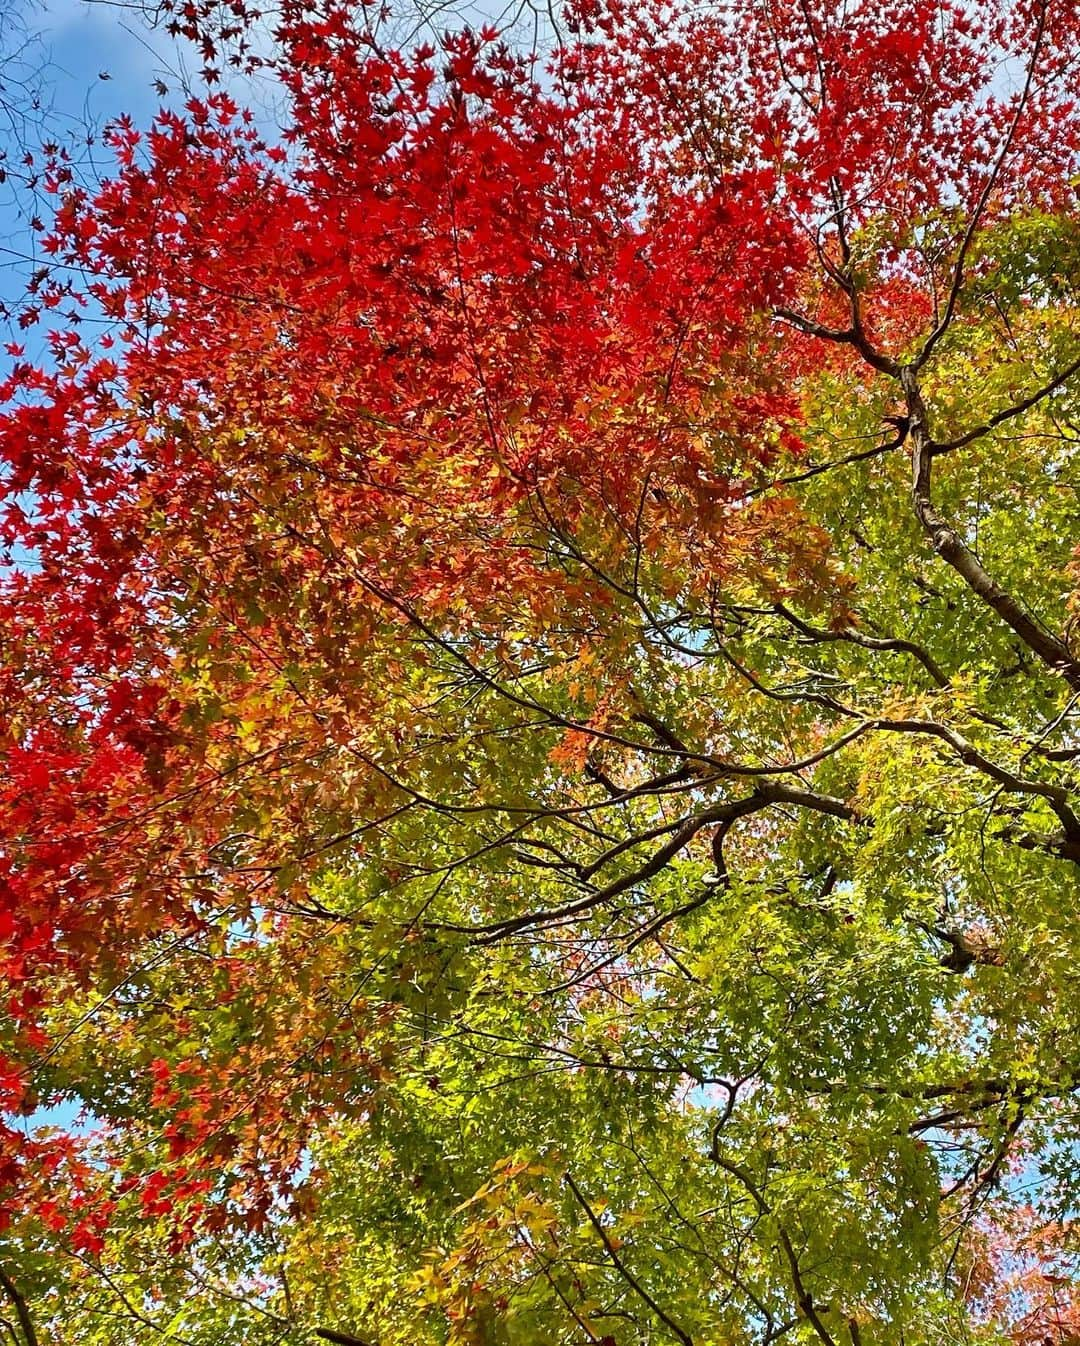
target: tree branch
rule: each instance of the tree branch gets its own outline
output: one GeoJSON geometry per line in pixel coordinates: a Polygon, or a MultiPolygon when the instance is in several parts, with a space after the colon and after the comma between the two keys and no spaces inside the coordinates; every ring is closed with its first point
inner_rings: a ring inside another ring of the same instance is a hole
{"type": "Polygon", "coordinates": [[[836,343],[852,345],[865,361],[880,372],[897,378],[900,368],[895,361],[877,350],[868,340],[860,327],[843,330],[829,328],[795,311],[782,307],[772,309],[775,317],[794,326],[807,335],[836,343]]]}
{"type": "Polygon", "coordinates": [[[613,1264],[623,1278],[684,1346],[693,1346],[693,1339],[663,1309],[624,1264],[603,1226],[568,1170],[564,1175],[564,1180],[575,1199],[585,1212],[592,1226],[600,1238],[613,1264]]]}
{"type": "MultiPolygon", "coordinates": [[[[812,1296],[803,1281],[800,1264],[789,1236],[783,1225],[776,1221],[779,1242],[789,1266],[797,1306],[810,1323],[825,1346],[836,1346],[834,1339],[822,1322],[812,1296]]],[[[709,1157],[721,1168],[739,1181],[754,1201],[759,1213],[775,1220],[775,1216],[759,1188],[745,1168],[723,1157],[719,1149],[719,1137],[715,1134],[709,1157]]]]}
{"type": "Polygon", "coordinates": [[[910,369],[915,373],[924,366],[951,324],[963,285],[967,255],[983,212],[999,178],[1029,99],[1039,56],[1044,38],[1049,0],[1042,0],[1031,55],[1027,67],[1024,85],[1009,127],[1003,139],[999,152],[966,227],[957,256],[951,285],[944,312],[910,369]]]}
{"type": "Polygon", "coordinates": [[[0,1265],[0,1285],[11,1304],[14,1310],[27,1346],[39,1346],[39,1340],[26,1301],[4,1268],[0,1265]]]}
{"type": "Polygon", "coordinates": [[[990,417],[983,423],[953,440],[933,445],[932,454],[938,456],[960,448],[989,433],[1001,424],[1026,412],[1066,383],[1080,370],[1080,356],[1033,394],[1014,405],[990,417]]]}
{"type": "Polygon", "coordinates": [[[845,641],[873,650],[907,652],[919,661],[938,685],[944,687],[949,685],[949,679],[929,653],[915,642],[902,638],[888,638],[868,636],[850,626],[838,631],[831,631],[813,627],[801,619],[781,602],[774,606],[777,612],[809,639],[818,642],[845,641]]]}
{"type": "Polygon", "coordinates": [[[957,533],[937,511],[931,499],[931,466],[935,447],[930,433],[927,410],[921,394],[915,366],[906,366],[900,373],[911,419],[912,465],[912,497],[915,513],[937,554],[958,572],[972,590],[1013,629],[1020,638],[1049,668],[1063,676],[1073,691],[1080,690],[1080,665],[1063,640],[1043,629],[1015,598],[996,583],[957,533]]]}
{"type": "Polygon", "coordinates": [[[830,470],[868,460],[896,450],[903,445],[906,436],[891,439],[883,443],[876,443],[871,447],[828,461],[812,464],[803,471],[775,479],[762,486],[746,491],[742,498],[749,499],[756,498],[772,490],[800,483],[813,478],[830,470]]]}

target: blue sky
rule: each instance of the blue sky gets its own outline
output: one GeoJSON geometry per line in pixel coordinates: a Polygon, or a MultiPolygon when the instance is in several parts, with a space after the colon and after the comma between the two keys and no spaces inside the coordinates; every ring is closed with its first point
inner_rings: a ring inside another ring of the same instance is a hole
{"type": "MultiPolygon", "coordinates": [[[[0,145],[11,168],[11,180],[0,188],[0,301],[10,305],[20,298],[37,264],[34,235],[27,222],[35,208],[15,178],[26,146],[47,137],[75,146],[84,159],[81,177],[92,180],[108,170],[109,156],[101,146],[101,132],[109,121],[126,112],[138,125],[147,126],[162,103],[181,105],[198,85],[199,58],[192,48],[145,24],[137,13],[115,0],[22,0],[14,22],[0,10],[0,100],[0,145]],[[27,121],[19,120],[32,92],[40,93],[42,110],[27,121]],[[94,135],[94,144],[86,146],[87,133],[94,135]]],[[[41,352],[41,331],[25,333],[0,320],[0,347],[10,339],[23,343],[32,359],[41,352]]],[[[47,222],[47,205],[40,205],[36,211],[47,222]]],[[[0,372],[8,358],[0,349],[0,372]]]]}
{"type": "MultiPolygon", "coordinates": [[[[126,11],[103,4],[91,5],[78,0],[50,0],[49,5],[26,4],[21,14],[22,34],[12,25],[0,30],[7,100],[14,114],[0,123],[0,139],[14,168],[22,158],[24,137],[31,142],[44,134],[84,142],[86,128],[98,135],[107,121],[126,110],[142,122],[149,118],[160,100],[151,87],[164,63],[155,56],[149,43],[154,35],[138,33],[126,11]],[[40,93],[42,113],[21,124],[18,119],[31,93],[40,93]]],[[[32,241],[11,190],[0,195],[0,246],[4,246],[3,297],[10,298],[17,284],[16,274],[25,279],[27,265],[22,255],[32,251],[32,241]]]]}

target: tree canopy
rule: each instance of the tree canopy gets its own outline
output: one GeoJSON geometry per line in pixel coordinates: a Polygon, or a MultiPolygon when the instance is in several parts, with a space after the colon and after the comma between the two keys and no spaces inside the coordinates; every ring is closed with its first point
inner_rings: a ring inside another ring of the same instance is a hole
{"type": "Polygon", "coordinates": [[[50,356],[30,359],[16,340],[0,395],[0,961],[0,1330],[15,1345],[659,1346],[899,1346],[1080,1341],[1080,1106],[1080,551],[1080,15],[1072,0],[585,0],[473,22],[337,0],[287,0],[278,11],[178,0],[162,13],[205,59],[203,92],[146,126],[112,125],[109,167],[91,182],[63,144],[44,145],[31,169],[55,201],[20,322],[50,356]],[[247,110],[269,87],[281,101],[278,135],[247,110]]]}

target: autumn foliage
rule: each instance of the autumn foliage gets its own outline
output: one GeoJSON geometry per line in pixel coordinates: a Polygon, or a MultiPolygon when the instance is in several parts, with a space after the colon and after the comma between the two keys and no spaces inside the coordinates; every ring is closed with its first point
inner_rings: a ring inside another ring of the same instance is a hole
{"type": "Polygon", "coordinates": [[[1080,139],[1080,16],[1068,0],[760,0],[704,8],[588,1],[522,26],[410,30],[406,13],[291,0],[275,15],[192,4],[169,8],[174,33],[200,44],[208,90],[143,126],[113,124],[105,175],[88,183],[56,145],[40,161],[55,206],[1,396],[0,939],[6,1014],[0,1034],[0,1268],[22,1346],[41,1340],[341,1341],[600,1342],[1075,1340],[1071,1240],[1080,1020],[1075,984],[1079,647],[1074,640],[1080,139]],[[274,135],[239,104],[268,81],[283,101],[274,135]],[[40,1126],[45,1105],[81,1121],[40,1126]]]}

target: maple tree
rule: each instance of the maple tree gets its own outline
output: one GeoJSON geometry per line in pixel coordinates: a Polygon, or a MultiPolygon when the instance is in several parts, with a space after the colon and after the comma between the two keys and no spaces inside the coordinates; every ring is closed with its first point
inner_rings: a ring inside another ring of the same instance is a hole
{"type": "Polygon", "coordinates": [[[199,2],[170,8],[175,34],[201,44],[209,90],[145,128],[114,124],[109,173],[90,184],[58,145],[39,164],[56,206],[21,323],[52,355],[31,361],[15,339],[3,395],[0,933],[6,993],[0,1040],[0,1327],[15,1342],[753,1342],[1074,1341],[1078,1044],[1077,517],[1080,17],[1065,0],[761,0],[703,9],[584,0],[519,29],[409,27],[408,15],[326,0],[272,13],[199,2]],[[239,102],[244,79],[286,98],[280,135],[268,136],[239,102]]]}

